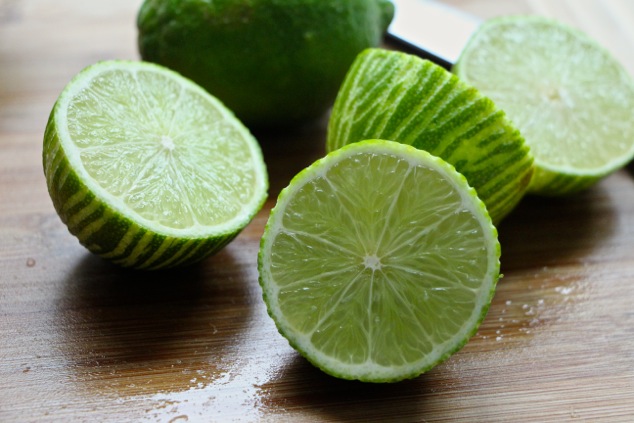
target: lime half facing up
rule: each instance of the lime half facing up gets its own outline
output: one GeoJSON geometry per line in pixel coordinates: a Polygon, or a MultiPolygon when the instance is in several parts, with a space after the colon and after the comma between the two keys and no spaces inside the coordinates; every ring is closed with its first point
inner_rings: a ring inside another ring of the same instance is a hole
{"type": "Polygon", "coordinates": [[[64,89],[53,108],[45,133],[43,155],[43,164],[49,192],[56,210],[71,232],[91,251],[126,267],[149,268],[171,267],[195,262],[217,251],[237,235],[250,221],[265,201],[268,183],[264,162],[257,142],[241,123],[218,101],[192,82],[162,67],[141,62],[107,61],[85,68],[64,89]]]}
{"type": "Polygon", "coordinates": [[[462,347],[474,333],[487,312],[499,274],[500,248],[496,232],[484,205],[462,175],[446,162],[414,147],[388,141],[372,140],[352,144],[329,154],[298,174],[281,193],[268,221],[260,246],[259,259],[260,281],[268,311],[283,336],[307,359],[325,372],[340,378],[374,382],[391,382],[414,377],[438,364],[462,347]]]}
{"type": "Polygon", "coordinates": [[[359,55],[349,71],[339,92],[329,121],[327,147],[331,151],[347,144],[374,138],[393,140],[424,150],[447,161],[463,174],[485,204],[495,224],[513,210],[525,193],[532,175],[532,156],[521,135],[492,101],[441,67],[415,56],[381,49],[368,49],[359,55]]]}
{"type": "Polygon", "coordinates": [[[634,154],[634,83],[631,77],[610,53],[580,31],[553,20],[535,16],[515,16],[493,19],[484,23],[469,41],[454,69],[456,74],[494,100],[518,127],[528,143],[535,158],[536,171],[529,188],[532,193],[547,195],[561,195],[575,192],[587,187],[629,162],[634,154]]]}

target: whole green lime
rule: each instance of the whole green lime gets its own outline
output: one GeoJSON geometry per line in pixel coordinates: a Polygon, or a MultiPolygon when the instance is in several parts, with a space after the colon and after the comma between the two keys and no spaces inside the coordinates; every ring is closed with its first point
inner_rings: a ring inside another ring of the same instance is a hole
{"type": "Polygon", "coordinates": [[[137,22],[139,33],[138,43],[142,59],[164,65],[192,79],[222,101],[248,126],[275,126],[299,123],[320,117],[332,104],[346,72],[358,53],[365,48],[378,45],[394,14],[394,5],[388,0],[145,0],[139,11],[137,22]]]}

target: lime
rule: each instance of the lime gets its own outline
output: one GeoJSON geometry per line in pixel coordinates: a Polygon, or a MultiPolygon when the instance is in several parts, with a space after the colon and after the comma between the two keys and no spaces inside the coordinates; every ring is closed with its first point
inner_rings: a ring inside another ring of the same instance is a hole
{"type": "Polygon", "coordinates": [[[392,141],[370,140],[350,145],[329,154],[298,174],[281,193],[267,223],[260,247],[259,258],[260,282],[269,313],[281,334],[307,359],[322,370],[337,377],[372,382],[389,382],[414,377],[440,363],[462,347],[474,333],[487,312],[499,275],[500,248],[496,232],[484,205],[462,175],[446,162],[421,150],[392,141]]]}
{"type": "Polygon", "coordinates": [[[532,156],[521,135],[492,101],[441,67],[418,57],[398,52],[379,49],[368,49],[359,55],[348,73],[336,100],[329,122],[327,148],[331,151],[347,144],[370,138],[388,139],[417,147],[442,158],[464,175],[486,205],[493,222],[497,223],[513,209],[524,195],[532,174],[532,156]]]}
{"type": "Polygon", "coordinates": [[[142,62],[108,61],[90,66],[82,71],[67,85],[56,102],[49,119],[44,137],[43,164],[49,192],[56,210],[70,231],[89,250],[126,267],[149,268],[171,267],[195,262],[217,251],[237,235],[260,209],[266,197],[267,175],[259,146],[247,129],[217,100],[192,82],[163,67],[142,62]]]}
{"type": "Polygon", "coordinates": [[[562,195],[582,190],[629,162],[634,155],[634,124],[632,118],[634,107],[634,82],[630,76],[611,54],[582,32],[557,21],[537,16],[512,16],[489,20],[482,25],[471,38],[453,70],[459,77],[475,86],[496,102],[519,128],[535,157],[535,174],[529,186],[529,192],[545,195],[562,195]]]}
{"type": "Polygon", "coordinates": [[[145,0],[138,13],[138,46],[143,59],[165,65],[194,80],[225,103],[246,124],[252,126],[267,126],[296,124],[320,117],[331,106],[347,70],[357,54],[365,48],[378,45],[394,14],[394,5],[388,0],[216,0],[212,1],[192,0],[145,0]]]}

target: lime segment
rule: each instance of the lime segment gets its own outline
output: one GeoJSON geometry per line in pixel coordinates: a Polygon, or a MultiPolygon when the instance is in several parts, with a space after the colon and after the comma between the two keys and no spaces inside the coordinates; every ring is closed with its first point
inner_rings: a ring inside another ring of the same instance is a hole
{"type": "Polygon", "coordinates": [[[268,222],[261,243],[259,258],[260,281],[268,310],[279,330],[297,350],[325,372],[341,378],[375,382],[393,381],[414,377],[438,364],[465,344],[486,314],[499,274],[499,245],[496,231],[483,204],[459,173],[447,163],[423,151],[395,142],[372,140],[353,144],[331,153],[296,176],[281,194],[268,222]]]}
{"type": "Polygon", "coordinates": [[[631,77],[610,53],[585,34],[559,22],[538,16],[513,16],[493,19],[484,23],[472,37],[453,70],[461,78],[479,89],[505,111],[522,132],[534,155],[536,171],[528,190],[537,194],[558,195],[571,193],[584,189],[625,164],[634,156],[634,125],[631,120],[634,107],[634,83],[631,77]]]}
{"type": "Polygon", "coordinates": [[[88,67],[70,82],[57,101],[47,127],[44,146],[44,167],[50,193],[57,211],[80,241],[92,251],[126,266],[155,268],[192,262],[214,252],[237,234],[251,219],[261,206],[266,196],[267,182],[266,170],[257,142],[238,120],[218,101],[192,82],[165,68],[141,62],[109,61],[88,67]]]}

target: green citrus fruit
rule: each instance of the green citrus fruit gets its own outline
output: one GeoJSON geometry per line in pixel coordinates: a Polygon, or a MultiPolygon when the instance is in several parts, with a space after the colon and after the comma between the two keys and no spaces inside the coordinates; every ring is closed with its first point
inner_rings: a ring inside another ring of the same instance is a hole
{"type": "Polygon", "coordinates": [[[582,32],[554,20],[536,16],[513,16],[493,19],[484,23],[471,38],[454,68],[456,74],[494,100],[503,109],[522,132],[534,155],[536,171],[529,187],[530,192],[546,195],[560,195],[573,193],[586,188],[630,161],[634,155],[634,122],[632,118],[634,107],[634,83],[631,77],[610,53],[582,32]]]}
{"type": "Polygon", "coordinates": [[[336,377],[373,382],[391,382],[416,376],[440,363],[462,347],[474,333],[487,312],[499,275],[500,248],[496,231],[484,205],[462,175],[446,162],[424,151],[392,141],[370,140],[350,145],[329,154],[298,174],[281,193],[266,226],[259,251],[259,274],[265,302],[278,329],[298,351],[317,367],[336,377]]]}
{"type": "Polygon", "coordinates": [[[49,192],[56,210],[70,231],[91,251],[126,267],[147,268],[171,267],[195,262],[217,251],[237,235],[260,209],[267,195],[267,174],[258,144],[245,127],[218,101],[194,83],[163,67],[146,63],[108,60],[84,69],[66,86],[54,106],[46,128],[43,152],[43,164],[49,192]]]}
{"type": "Polygon", "coordinates": [[[393,16],[394,8],[390,0],[216,0],[212,1],[192,0],[145,0],[138,14],[138,46],[143,59],[165,65],[194,80],[225,103],[247,125],[277,125],[297,123],[319,117],[331,106],[345,73],[357,54],[365,48],[378,45],[393,16]]]}
{"type": "Polygon", "coordinates": [[[327,148],[332,151],[344,145],[366,139],[379,138],[408,144],[442,158],[464,175],[486,205],[493,220],[496,224],[513,209],[524,195],[532,174],[532,156],[521,135],[492,101],[441,67],[418,57],[398,52],[379,49],[368,49],[359,55],[349,71],[336,100],[329,122],[327,148]]]}

